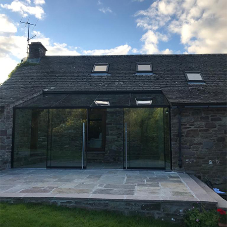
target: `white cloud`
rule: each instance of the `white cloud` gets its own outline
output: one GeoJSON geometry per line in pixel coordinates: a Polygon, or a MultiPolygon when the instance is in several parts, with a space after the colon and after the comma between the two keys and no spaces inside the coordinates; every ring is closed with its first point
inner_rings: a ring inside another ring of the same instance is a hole
{"type": "Polygon", "coordinates": [[[141,41],[145,42],[144,43],[143,47],[141,51],[143,52],[141,53],[148,54],[155,54],[159,53],[158,47],[157,46],[158,42],[158,38],[153,31],[150,30],[148,31],[142,36],[141,41]]]}
{"type": "MultiPolygon", "coordinates": [[[[18,36],[12,35],[10,36],[0,36],[0,58],[5,58],[3,57],[9,56],[13,56],[19,59],[21,59],[26,56],[27,46],[27,44],[26,37],[22,36],[18,36]]],[[[0,59],[1,60],[3,59],[0,59]]]]}
{"type": "Polygon", "coordinates": [[[66,56],[73,55],[80,55],[80,54],[77,50],[76,52],[77,47],[68,47],[66,43],[54,43],[52,44],[51,40],[43,35],[43,34],[38,31],[34,31],[33,34],[37,36],[31,41],[34,42],[40,42],[44,45],[47,50],[46,55],[68,55],[66,56]]]}
{"type": "MultiPolygon", "coordinates": [[[[146,30],[147,29],[157,30],[158,29],[166,24],[171,18],[168,14],[169,11],[166,8],[166,2],[162,7],[162,2],[158,1],[156,1],[146,10],[142,10],[138,11],[135,15],[137,17],[139,17],[136,22],[138,27],[141,27],[146,30]]],[[[172,5],[170,12],[172,13],[173,9],[172,11],[173,6],[172,5]]]]}
{"type": "Polygon", "coordinates": [[[8,77],[9,73],[13,70],[21,58],[26,56],[26,38],[21,36],[14,36],[17,31],[17,27],[11,22],[9,20],[7,16],[3,14],[0,14],[0,70],[1,68],[0,77],[0,83],[4,82],[8,77]],[[18,58],[18,62],[13,58],[18,58]]]}
{"type": "Polygon", "coordinates": [[[227,7],[227,0],[198,0],[200,1],[192,0],[155,0],[148,9],[139,11],[135,15],[137,18],[137,26],[143,28],[146,32],[142,38],[143,43],[144,41],[143,51],[152,52],[156,52],[158,49],[157,40],[159,41],[160,37],[156,37],[157,33],[156,31],[162,31],[162,34],[166,33],[168,38],[172,34],[178,34],[183,45],[187,53],[227,53],[227,31],[226,27],[227,19],[227,15],[226,11],[227,7]],[[150,34],[151,38],[149,38],[147,32],[152,30],[155,36],[151,33],[150,34]],[[150,41],[152,37],[154,40],[150,41]],[[157,38],[156,42],[153,41],[157,38]],[[149,51],[148,48],[152,48],[149,51]]]}
{"type": "Polygon", "coordinates": [[[139,50],[135,48],[133,48],[132,51],[133,54],[135,54],[139,53],[139,50]]]}
{"type": "Polygon", "coordinates": [[[167,48],[168,49],[166,49],[163,51],[160,52],[163,54],[172,54],[173,52],[173,51],[167,48]]]}
{"type": "Polygon", "coordinates": [[[18,62],[12,59],[8,56],[3,57],[5,58],[0,58],[0,66],[1,70],[0,79],[0,84],[4,82],[4,81],[8,79],[8,76],[13,69],[15,68],[18,63],[18,62]]]}
{"type": "Polygon", "coordinates": [[[98,0],[97,5],[102,5],[102,2],[99,0],[98,0]]]}
{"type": "Polygon", "coordinates": [[[73,55],[79,55],[81,54],[76,51],[77,48],[75,47],[72,49],[68,49],[67,44],[63,43],[62,44],[58,43],[54,43],[53,45],[49,45],[51,44],[44,46],[46,47],[48,51],[47,50],[47,55],[68,55],[66,56],[73,55]]]}
{"type": "Polygon", "coordinates": [[[162,34],[158,32],[155,32],[151,30],[149,30],[142,36],[141,41],[144,42],[143,46],[141,50],[142,53],[147,54],[158,54],[160,53],[165,54],[165,53],[169,54],[171,52],[172,54],[172,51],[168,49],[167,49],[164,51],[160,51],[158,48],[158,46],[159,40],[164,41],[168,41],[168,37],[167,36],[162,34]]]}
{"type": "Polygon", "coordinates": [[[34,4],[39,5],[45,4],[45,0],[34,0],[34,4]]]}
{"type": "Polygon", "coordinates": [[[20,13],[23,17],[27,17],[29,15],[34,15],[36,18],[41,19],[44,17],[44,11],[42,7],[38,6],[30,6],[29,3],[20,1],[19,0],[15,0],[10,4],[1,4],[1,7],[7,9],[11,10],[11,11],[20,13]]]}
{"type": "Polygon", "coordinates": [[[127,45],[123,45],[110,49],[103,49],[89,50],[85,50],[84,49],[83,54],[88,55],[124,55],[128,54],[131,49],[131,47],[130,46],[126,44],[127,45]]]}
{"type": "Polygon", "coordinates": [[[99,11],[106,14],[107,13],[112,13],[112,9],[111,11],[110,7],[102,7],[104,8],[100,8],[99,11]]]}
{"type": "Polygon", "coordinates": [[[174,1],[160,1],[158,5],[158,11],[161,13],[159,14],[170,15],[174,14],[176,9],[174,1]]]}
{"type": "Polygon", "coordinates": [[[17,32],[17,28],[14,24],[10,22],[7,16],[3,14],[0,14],[0,34],[5,33],[13,33],[17,32]]]}

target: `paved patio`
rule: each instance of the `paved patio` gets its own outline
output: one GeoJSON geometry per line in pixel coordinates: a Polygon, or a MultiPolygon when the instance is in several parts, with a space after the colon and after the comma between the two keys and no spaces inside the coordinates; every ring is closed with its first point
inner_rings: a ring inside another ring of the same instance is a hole
{"type": "Polygon", "coordinates": [[[13,197],[15,198],[34,197],[69,198],[102,199],[106,199],[110,200],[115,199],[120,200],[161,201],[186,201],[199,202],[204,201],[210,203],[215,203],[216,201],[209,196],[204,189],[197,184],[189,175],[182,173],[160,171],[126,170],[106,170],[102,169],[98,170],[56,169],[8,169],[0,172],[0,197],[4,198],[13,197]]]}

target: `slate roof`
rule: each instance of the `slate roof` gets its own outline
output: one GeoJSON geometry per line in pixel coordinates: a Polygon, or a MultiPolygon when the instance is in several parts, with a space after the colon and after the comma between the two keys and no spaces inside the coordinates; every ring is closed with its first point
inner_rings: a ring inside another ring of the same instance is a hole
{"type": "Polygon", "coordinates": [[[68,92],[69,91],[123,91],[142,90],[146,91],[159,90],[161,89],[171,103],[196,103],[227,104],[227,54],[206,54],[204,55],[133,55],[99,56],[46,56],[41,59],[39,64],[18,68],[11,78],[6,81],[0,88],[0,106],[13,103],[25,97],[41,91],[43,89],[50,89],[54,91],[68,92]],[[185,76],[185,71],[200,71],[206,84],[188,84],[187,80],[185,76]],[[136,75],[136,62],[151,62],[153,69],[153,75],[136,75]],[[91,72],[95,63],[109,63],[109,70],[108,75],[102,76],[94,76],[91,72]]]}

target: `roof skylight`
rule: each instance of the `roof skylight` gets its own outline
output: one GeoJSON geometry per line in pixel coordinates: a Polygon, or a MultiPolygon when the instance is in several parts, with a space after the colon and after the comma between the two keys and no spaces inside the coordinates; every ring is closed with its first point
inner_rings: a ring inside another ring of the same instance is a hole
{"type": "Polygon", "coordinates": [[[136,103],[136,105],[151,105],[152,104],[152,100],[139,100],[135,99],[136,103]]]}
{"type": "Polygon", "coordinates": [[[137,72],[151,72],[152,70],[152,65],[149,63],[137,63],[137,72]]]}
{"type": "Polygon", "coordinates": [[[191,72],[187,72],[186,75],[188,81],[192,81],[196,82],[203,81],[203,79],[201,75],[201,73],[191,72]]]}
{"type": "Polygon", "coordinates": [[[95,64],[93,68],[93,72],[108,72],[108,67],[109,65],[107,63],[103,64],[105,63],[101,64],[102,63],[98,64],[95,64]]]}
{"type": "Polygon", "coordinates": [[[95,101],[94,101],[96,105],[101,106],[110,106],[110,102],[108,101],[97,100],[95,101]]]}

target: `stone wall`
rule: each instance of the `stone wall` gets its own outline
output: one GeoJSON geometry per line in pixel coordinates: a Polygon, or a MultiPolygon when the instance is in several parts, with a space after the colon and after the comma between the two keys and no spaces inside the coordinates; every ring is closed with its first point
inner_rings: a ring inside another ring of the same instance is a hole
{"type": "Polygon", "coordinates": [[[5,108],[1,108],[0,117],[0,170],[3,169],[10,168],[11,166],[11,152],[12,138],[13,116],[13,109],[8,106],[3,107],[5,108]]]}
{"type": "Polygon", "coordinates": [[[104,156],[105,161],[114,162],[118,162],[122,163],[123,155],[123,134],[124,120],[123,109],[107,109],[106,129],[106,141],[105,154],[105,158],[104,156]]]}
{"type": "Polygon", "coordinates": [[[183,224],[183,218],[186,212],[193,207],[201,209],[201,207],[207,210],[212,210],[216,209],[216,203],[206,202],[195,202],[187,201],[183,203],[180,201],[154,201],[132,200],[99,199],[95,199],[89,198],[90,199],[70,198],[65,198],[57,197],[53,198],[49,197],[20,197],[22,198],[10,197],[6,198],[2,197],[0,202],[15,203],[29,203],[48,204],[73,208],[75,207],[90,210],[100,210],[111,211],[121,213],[125,215],[136,215],[145,216],[172,222],[181,223],[183,224]]]}
{"type": "Polygon", "coordinates": [[[182,168],[178,167],[179,148],[178,127],[178,109],[172,109],[171,119],[172,143],[172,158],[173,170],[183,171],[194,174],[199,178],[203,180],[207,179],[216,184],[227,182],[226,174],[227,170],[227,140],[226,136],[227,130],[227,112],[225,108],[183,108],[181,116],[182,142],[182,168]]]}

